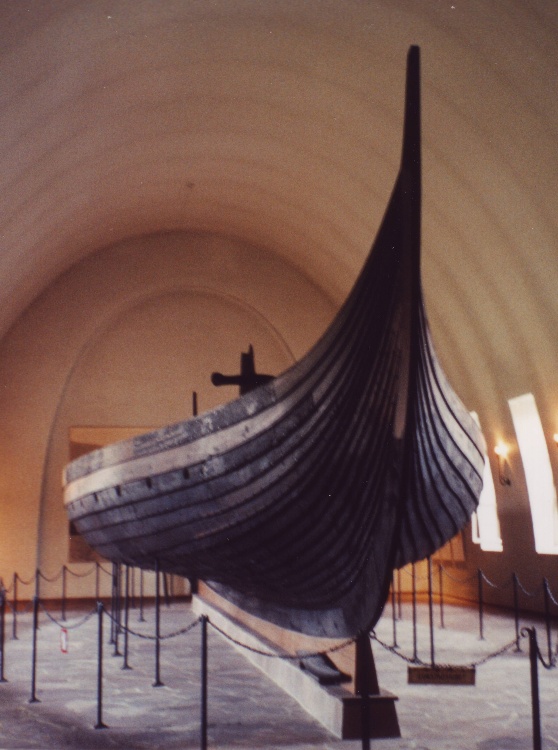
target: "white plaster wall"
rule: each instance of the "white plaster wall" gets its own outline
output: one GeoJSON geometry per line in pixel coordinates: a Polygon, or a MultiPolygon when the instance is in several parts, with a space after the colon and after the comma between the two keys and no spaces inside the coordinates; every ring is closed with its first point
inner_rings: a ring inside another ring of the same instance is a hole
{"type": "MultiPolygon", "coordinates": [[[[237,388],[214,388],[209,379],[211,371],[238,372],[241,351],[254,344],[257,370],[277,374],[299,358],[326,328],[334,313],[334,305],[306,277],[269,253],[233,240],[205,234],[170,233],[133,239],[94,254],[60,277],[27,311],[0,345],[0,409],[4,419],[0,438],[0,465],[6,467],[1,476],[0,573],[8,582],[15,570],[22,578],[30,578],[37,566],[50,578],[68,561],[68,525],[61,498],[60,472],[68,459],[68,429],[75,425],[155,427],[192,416],[192,391],[197,390],[200,412],[236,396],[237,388]]],[[[68,582],[69,595],[90,595],[94,578],[80,579],[70,576],[68,582]]],[[[43,596],[59,596],[60,581],[40,585],[43,596]]],[[[91,566],[71,566],[78,572],[91,566]]]]}

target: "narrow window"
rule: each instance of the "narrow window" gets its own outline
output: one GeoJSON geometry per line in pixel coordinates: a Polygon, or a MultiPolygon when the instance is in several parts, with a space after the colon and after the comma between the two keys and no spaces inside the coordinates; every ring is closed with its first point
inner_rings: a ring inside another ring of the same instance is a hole
{"type": "Polygon", "coordinates": [[[539,413],[533,395],[529,393],[509,400],[509,404],[525,474],[532,519],[536,551],[541,554],[558,554],[558,506],[551,465],[546,441],[539,413]]]}
{"type": "MultiPolygon", "coordinates": [[[[492,551],[501,552],[503,547],[497,509],[495,487],[488,457],[484,452],[483,487],[481,493],[477,510],[473,515],[472,522],[472,537],[474,543],[479,544],[483,551],[492,551]]],[[[475,412],[471,412],[471,416],[480,427],[479,417],[475,412]]]]}

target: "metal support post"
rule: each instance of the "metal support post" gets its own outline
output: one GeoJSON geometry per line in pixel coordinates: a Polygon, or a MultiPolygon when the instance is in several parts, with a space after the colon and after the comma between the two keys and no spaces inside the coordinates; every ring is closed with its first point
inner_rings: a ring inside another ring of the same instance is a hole
{"type": "Polygon", "coordinates": [[[529,649],[530,667],[531,687],[532,709],[533,745],[533,750],[542,750],[541,722],[540,717],[540,704],[538,674],[538,649],[536,633],[536,628],[526,628],[529,636],[529,649]]]}
{"type": "Polygon", "coordinates": [[[62,587],[61,608],[61,620],[66,622],[66,565],[62,565],[62,587]]]}
{"type": "Polygon", "coordinates": [[[164,571],[162,574],[163,588],[163,593],[165,604],[167,608],[170,606],[170,601],[168,585],[167,575],[164,571]]]}
{"type": "Polygon", "coordinates": [[[430,644],[431,666],[435,666],[434,634],[434,622],[433,599],[433,590],[432,567],[432,561],[431,557],[428,557],[427,566],[428,564],[428,593],[429,615],[430,644]]]}
{"type": "Polygon", "coordinates": [[[100,565],[98,561],[96,561],[95,566],[95,598],[97,602],[99,602],[100,596],[100,565]]]}
{"type": "Polygon", "coordinates": [[[153,683],[153,687],[159,687],[164,685],[160,678],[160,580],[159,563],[157,559],[155,568],[156,584],[155,611],[155,682],[153,683]]]}
{"type": "Polygon", "coordinates": [[[544,603],[545,613],[545,621],[547,638],[548,660],[549,664],[553,663],[552,641],[551,626],[550,603],[550,594],[548,581],[545,577],[543,580],[544,603]]]}
{"type": "Polygon", "coordinates": [[[415,563],[412,563],[412,611],[413,633],[413,662],[418,662],[417,633],[417,622],[416,579],[416,568],[415,563]]]}
{"type": "Polygon", "coordinates": [[[121,618],[120,580],[121,576],[120,565],[117,563],[113,563],[112,612],[112,641],[114,644],[113,656],[120,656],[122,655],[119,650],[119,641],[121,618]]]}
{"type": "Polygon", "coordinates": [[[392,619],[393,641],[393,648],[398,648],[397,638],[397,634],[396,619],[397,621],[396,612],[396,602],[395,579],[395,574],[393,574],[392,577],[391,595],[392,613],[392,619]]]}
{"type": "Polygon", "coordinates": [[[483,590],[483,575],[480,567],[477,571],[478,587],[478,595],[479,617],[479,639],[484,641],[484,613],[483,590]]]}
{"type": "Polygon", "coordinates": [[[361,744],[362,750],[370,750],[370,696],[379,694],[379,686],[373,659],[371,643],[369,634],[366,632],[358,635],[355,645],[355,693],[360,696],[361,702],[361,744]]]}
{"type": "Polygon", "coordinates": [[[135,592],[135,568],[133,567],[131,568],[130,589],[130,609],[136,609],[135,592]]]}
{"type": "Polygon", "coordinates": [[[144,573],[143,569],[140,569],[140,592],[139,615],[139,622],[144,622],[145,620],[143,609],[144,605],[144,573]]]}
{"type": "Polygon", "coordinates": [[[208,664],[208,656],[207,627],[208,619],[206,615],[202,615],[200,619],[201,625],[201,732],[201,750],[207,750],[207,731],[208,723],[207,719],[208,713],[207,698],[208,678],[207,680],[208,664]]]}
{"type": "MultiPolygon", "coordinates": [[[[40,571],[37,567],[35,574],[35,599],[39,600],[40,594],[40,571]]],[[[37,612],[37,616],[36,629],[40,628],[39,627],[39,624],[38,609],[37,612]]]]}
{"type": "Polygon", "coordinates": [[[0,683],[7,682],[4,675],[5,655],[5,609],[6,599],[4,591],[0,592],[0,683]]]}
{"type": "Polygon", "coordinates": [[[104,608],[102,602],[98,601],[97,603],[98,625],[98,657],[97,680],[97,722],[94,729],[102,729],[107,727],[102,720],[102,691],[103,669],[103,616],[104,608]]]}
{"type": "Polygon", "coordinates": [[[130,583],[129,578],[129,566],[126,566],[125,571],[125,601],[124,624],[124,660],[122,669],[126,670],[131,669],[128,663],[128,637],[129,615],[129,587],[130,583]]]}
{"type": "Polygon", "coordinates": [[[515,629],[516,641],[516,646],[515,651],[517,652],[521,651],[520,639],[519,616],[519,583],[517,575],[514,572],[512,576],[513,586],[514,608],[515,629]]]}
{"type": "Polygon", "coordinates": [[[17,632],[17,619],[18,597],[17,590],[18,574],[14,572],[13,577],[13,603],[12,610],[13,608],[12,631],[12,639],[18,639],[17,632]]]}
{"type": "Polygon", "coordinates": [[[439,600],[440,608],[440,626],[443,630],[445,628],[444,613],[443,583],[443,567],[441,563],[439,563],[439,592],[440,602],[439,600]]]}
{"type": "Polygon", "coordinates": [[[31,686],[31,695],[28,703],[33,703],[40,702],[36,695],[36,673],[37,651],[38,614],[39,600],[38,596],[34,596],[33,601],[33,623],[32,646],[32,663],[31,686]]]}

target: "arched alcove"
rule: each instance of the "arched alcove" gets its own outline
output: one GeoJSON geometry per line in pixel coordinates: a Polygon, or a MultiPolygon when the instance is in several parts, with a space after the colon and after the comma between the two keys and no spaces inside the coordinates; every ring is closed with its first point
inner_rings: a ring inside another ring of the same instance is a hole
{"type": "MultiPolygon", "coordinates": [[[[313,344],[329,324],[335,309],[329,298],[302,274],[270,253],[236,240],[213,235],[178,232],[135,238],[100,251],[66,272],[29,308],[0,346],[0,406],[4,415],[4,430],[0,438],[0,462],[9,468],[2,474],[5,484],[0,551],[12,564],[3,571],[7,577],[16,569],[23,577],[31,575],[36,564],[50,576],[68,561],[68,526],[62,503],[60,473],[68,458],[68,429],[74,425],[150,428],[186,418],[192,414],[192,390],[197,390],[200,411],[236,396],[235,387],[217,388],[210,384],[211,371],[237,372],[241,351],[253,344],[258,370],[276,373],[287,367],[313,344]],[[20,508],[24,504],[31,518],[23,538],[20,508]]],[[[43,594],[58,595],[60,586],[44,584],[43,594]]]]}
{"type": "Polygon", "coordinates": [[[39,534],[39,568],[53,571],[60,563],[60,554],[68,544],[67,519],[61,500],[60,481],[61,472],[69,457],[69,431],[74,426],[130,428],[137,430],[160,427],[192,415],[192,390],[197,392],[200,412],[236,397],[238,389],[231,387],[217,388],[210,384],[210,374],[214,369],[237,370],[240,351],[253,344],[257,357],[256,362],[265,372],[278,373],[294,362],[289,347],[269,321],[260,313],[239,300],[207,291],[184,289],[142,299],[130,308],[121,311],[90,340],[78,355],[64,388],[50,433],[41,500],[39,534]]]}

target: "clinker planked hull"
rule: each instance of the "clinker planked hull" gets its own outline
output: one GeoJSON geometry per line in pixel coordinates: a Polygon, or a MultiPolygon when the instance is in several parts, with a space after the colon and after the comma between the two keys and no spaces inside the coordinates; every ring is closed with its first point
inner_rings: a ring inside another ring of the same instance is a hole
{"type": "Polygon", "coordinates": [[[352,292],[326,334],[302,360],[277,378],[228,404],[189,420],[94,452],[75,461],[65,469],[65,501],[69,517],[90,545],[109,560],[201,578],[248,611],[288,628],[314,635],[349,637],[372,627],[382,612],[393,569],[431,554],[462,528],[476,507],[482,484],[482,436],[443,375],[429,336],[420,283],[420,133],[418,49],[411,47],[408,64],[404,146],[399,175],[375,243],[352,292]]]}

